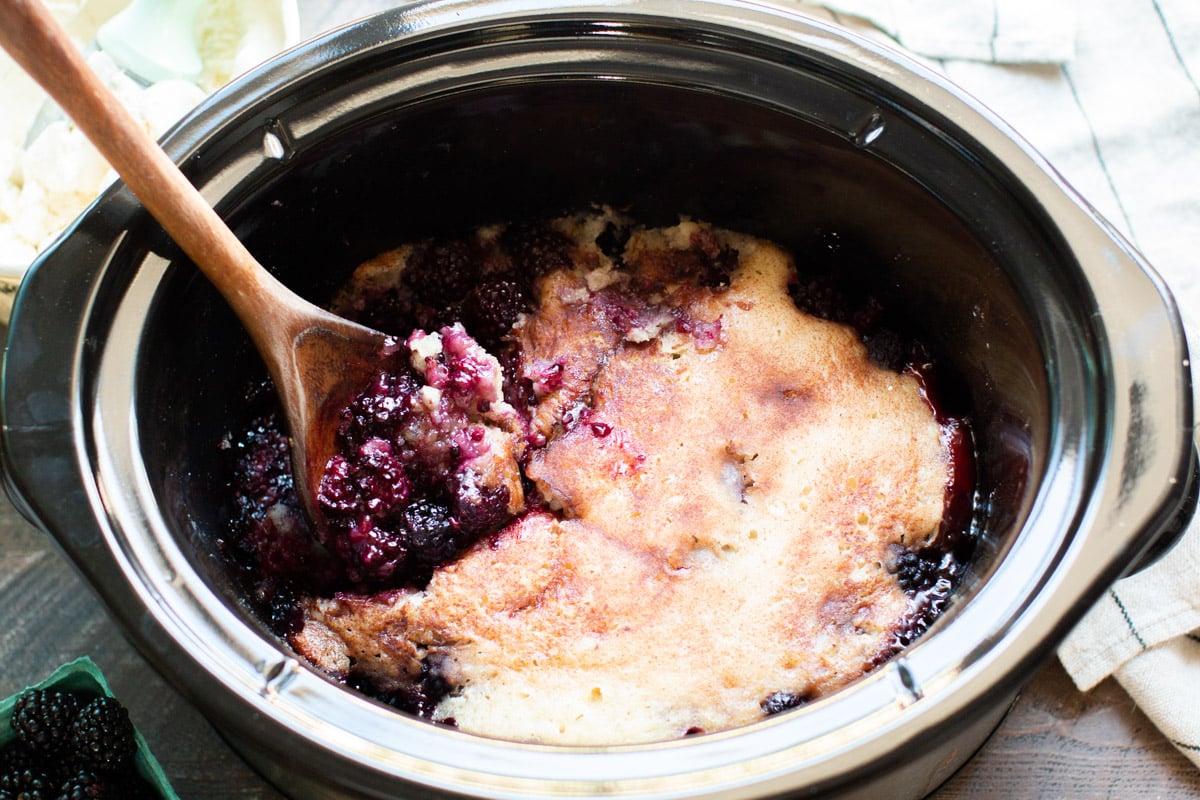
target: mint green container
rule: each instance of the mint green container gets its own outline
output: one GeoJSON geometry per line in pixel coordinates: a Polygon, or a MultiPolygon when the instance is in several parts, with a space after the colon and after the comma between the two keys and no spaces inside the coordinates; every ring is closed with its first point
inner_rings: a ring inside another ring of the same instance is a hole
{"type": "MultiPolygon", "coordinates": [[[[85,656],[62,665],[44,680],[0,701],[0,746],[7,744],[15,736],[9,723],[16,700],[21,694],[32,689],[56,688],[62,690],[79,691],[114,696],[101,670],[91,659],[85,656]]],[[[137,745],[136,766],[138,773],[157,790],[164,800],[179,800],[179,797],[170,785],[161,766],[154,757],[141,733],[135,731],[137,745]]]]}

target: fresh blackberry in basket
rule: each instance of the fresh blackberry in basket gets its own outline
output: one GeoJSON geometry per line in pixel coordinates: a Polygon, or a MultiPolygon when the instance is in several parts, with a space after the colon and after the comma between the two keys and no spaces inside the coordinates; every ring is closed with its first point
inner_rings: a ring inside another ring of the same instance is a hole
{"type": "Polygon", "coordinates": [[[134,727],[125,708],[116,699],[106,696],[97,696],[82,708],[75,720],[73,728],[73,753],[81,765],[102,772],[114,772],[133,762],[137,747],[134,727]]]}
{"type": "Polygon", "coordinates": [[[27,768],[0,775],[0,800],[57,800],[57,778],[43,769],[33,768],[27,768]]]}
{"type": "Polygon", "coordinates": [[[41,765],[43,758],[18,740],[12,739],[0,749],[0,776],[10,774],[41,765]]]}
{"type": "Polygon", "coordinates": [[[15,702],[10,722],[17,739],[31,750],[48,756],[60,751],[71,736],[73,724],[81,708],[80,700],[75,694],[52,689],[41,689],[24,692],[15,702]]]}
{"type": "Polygon", "coordinates": [[[155,790],[131,769],[124,773],[104,775],[85,769],[79,770],[66,779],[55,796],[57,800],[153,800],[159,797],[155,790]]]}
{"type": "Polygon", "coordinates": [[[108,783],[93,771],[83,770],[73,774],[62,783],[58,796],[62,800],[100,800],[116,796],[108,783]]]}

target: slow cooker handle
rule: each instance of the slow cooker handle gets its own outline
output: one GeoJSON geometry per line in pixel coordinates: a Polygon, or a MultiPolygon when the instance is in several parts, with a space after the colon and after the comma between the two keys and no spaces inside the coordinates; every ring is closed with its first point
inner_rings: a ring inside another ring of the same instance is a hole
{"type": "Polygon", "coordinates": [[[1192,521],[1200,498],[1200,456],[1195,438],[1193,444],[1183,492],[1180,503],[1174,513],[1162,527],[1154,540],[1121,577],[1126,577],[1150,567],[1177,544],[1192,521]]]}

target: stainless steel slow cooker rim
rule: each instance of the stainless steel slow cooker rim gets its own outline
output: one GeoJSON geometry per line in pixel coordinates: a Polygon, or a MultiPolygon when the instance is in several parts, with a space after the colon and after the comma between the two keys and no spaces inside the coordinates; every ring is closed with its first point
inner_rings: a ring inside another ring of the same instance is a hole
{"type": "MultiPolygon", "coordinates": [[[[269,666],[261,668],[256,665],[258,679],[252,680],[246,680],[241,688],[235,690],[240,694],[245,693],[248,686],[254,685],[256,680],[259,684],[254,686],[254,695],[243,697],[245,704],[254,707],[262,713],[276,715],[281,704],[278,698],[295,693],[298,697],[301,692],[313,692],[324,694],[323,688],[329,685],[322,680],[310,675],[314,683],[305,677],[307,673],[303,671],[293,673],[290,665],[285,660],[284,665],[278,672],[269,666]],[[290,682],[279,685],[280,676],[294,675],[290,682]],[[265,680],[268,674],[274,676],[271,680],[265,680]]],[[[122,485],[121,481],[105,483],[113,473],[114,464],[102,465],[101,473],[98,477],[98,491],[94,498],[98,512],[108,517],[110,524],[116,522],[119,515],[113,514],[113,506],[114,498],[123,496],[137,499],[144,503],[149,503],[146,508],[157,509],[152,492],[145,494],[148,489],[144,474],[138,476],[134,486],[122,485]]],[[[659,747],[643,748],[648,751],[658,755],[662,749],[673,751],[685,750],[706,751],[710,752],[716,748],[704,746],[734,739],[750,739],[745,730],[726,735],[718,735],[705,742],[701,740],[669,745],[664,748],[659,747]]],[[[450,776],[425,775],[428,779],[445,787],[454,788],[470,785],[473,790],[486,791],[488,787],[481,787],[468,780],[468,776],[459,774],[450,776]]],[[[765,724],[761,730],[772,729],[776,730],[802,718],[810,719],[820,711],[819,704],[812,708],[798,712],[795,718],[787,720],[772,720],[765,724]]],[[[858,693],[863,694],[866,687],[877,686],[895,678],[886,677],[887,674],[896,674],[897,670],[893,668],[889,673],[883,671],[864,682],[858,693]]],[[[440,741],[453,741],[458,745],[462,744],[466,735],[429,728],[440,741]]],[[[101,429],[107,425],[106,420],[95,417],[85,420],[81,414],[78,431],[86,427],[94,431],[101,429]]],[[[136,428],[132,420],[123,420],[130,426],[124,432],[128,437],[130,452],[137,453],[136,428]]],[[[359,711],[364,707],[369,709],[363,713],[370,715],[372,722],[379,715],[391,713],[375,709],[368,704],[355,700],[350,703],[359,711]]],[[[150,526],[156,529],[158,538],[171,539],[170,533],[163,520],[150,520],[150,526]]],[[[788,766],[782,763],[774,772],[779,788],[785,788],[788,782],[788,776],[784,774],[788,766]]],[[[176,547],[174,541],[164,541],[169,549],[163,551],[169,554],[171,558],[183,558],[182,565],[187,566],[186,557],[176,548],[173,552],[170,548],[176,547]]],[[[494,747],[506,753],[525,750],[505,743],[490,743],[486,746],[490,749],[494,747]]],[[[532,787],[521,783],[518,788],[510,789],[512,797],[531,796],[525,792],[532,787]]],[[[141,561],[141,556],[136,554],[144,551],[143,546],[147,543],[143,540],[134,542],[131,551],[136,557],[133,561],[141,561]]],[[[908,663],[919,662],[918,656],[925,651],[919,643],[913,649],[908,663]]],[[[657,796],[671,796],[685,790],[677,787],[670,790],[664,790],[657,796]]],[[[173,581],[179,580],[180,572],[176,571],[163,585],[169,588],[173,581]]],[[[396,724],[406,732],[410,732],[411,721],[404,721],[396,724]]],[[[81,462],[80,466],[82,473],[87,474],[93,468],[91,464],[81,462]]],[[[435,8],[445,9],[456,7],[455,3],[434,4],[435,8]]],[[[736,4],[729,3],[709,4],[700,5],[734,8],[736,4]]],[[[172,620],[160,620],[166,627],[180,624],[178,619],[172,620]]],[[[734,785],[745,778],[744,768],[740,775],[728,782],[734,785]]],[[[115,408],[120,408],[124,398],[118,398],[112,401],[115,408]]],[[[219,669],[213,668],[212,679],[220,681],[219,669]]],[[[126,542],[117,542],[117,547],[124,548],[130,543],[128,537],[124,537],[126,542]]],[[[721,786],[711,785],[707,788],[714,793],[721,791],[721,786]]],[[[346,702],[345,694],[338,690],[338,702],[346,702]]],[[[151,593],[142,595],[148,601],[155,598],[155,594],[151,593]]],[[[211,596],[202,599],[206,602],[216,599],[222,608],[218,598],[211,596]]],[[[866,764],[866,747],[859,750],[866,764]]],[[[125,320],[123,324],[132,324],[136,326],[136,320],[125,320]]],[[[77,364],[82,362],[84,355],[82,351],[78,356],[77,364]]],[[[877,743],[882,734],[886,734],[887,730],[881,730],[876,738],[877,743]]],[[[837,39],[838,47],[844,50],[845,44],[837,39]]],[[[596,754],[581,754],[585,760],[596,754]]],[[[436,20],[425,20],[431,25],[436,25],[436,20]]],[[[150,573],[143,570],[141,575],[146,576],[150,573]]],[[[914,715],[910,713],[906,716],[911,719],[914,715]]],[[[148,272],[146,280],[152,280],[148,272]]],[[[154,608],[154,604],[148,603],[148,607],[154,608]]],[[[79,452],[84,452],[86,448],[81,448],[79,452]]],[[[493,796],[506,796],[497,793],[493,796]]],[[[877,751],[882,752],[881,746],[877,751]]]]}

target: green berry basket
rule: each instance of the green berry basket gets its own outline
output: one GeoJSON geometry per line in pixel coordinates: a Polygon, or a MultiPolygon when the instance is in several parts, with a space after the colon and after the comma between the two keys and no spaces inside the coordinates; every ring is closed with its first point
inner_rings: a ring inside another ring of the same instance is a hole
{"type": "MultiPolygon", "coordinates": [[[[16,737],[9,723],[17,698],[26,691],[51,688],[67,691],[77,691],[114,696],[101,670],[91,659],[85,656],[62,665],[44,680],[0,701],[0,747],[16,737]]],[[[141,777],[154,787],[164,800],[181,800],[170,785],[162,768],[151,752],[147,743],[139,731],[135,731],[137,747],[136,768],[141,777]]]]}

